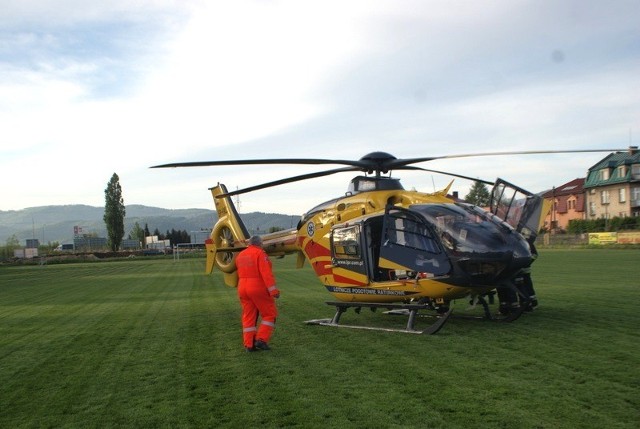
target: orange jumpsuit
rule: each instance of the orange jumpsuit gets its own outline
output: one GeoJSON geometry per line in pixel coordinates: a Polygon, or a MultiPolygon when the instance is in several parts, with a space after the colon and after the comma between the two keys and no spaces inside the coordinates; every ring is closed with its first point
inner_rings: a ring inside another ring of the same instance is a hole
{"type": "Polygon", "coordinates": [[[271,263],[265,251],[260,246],[250,245],[248,248],[239,253],[236,259],[236,264],[239,280],[238,293],[242,308],[243,343],[245,347],[250,348],[254,347],[254,341],[259,340],[268,343],[275,327],[277,312],[274,297],[279,296],[279,291],[276,286],[271,263]],[[262,322],[257,326],[259,315],[262,322]]]}

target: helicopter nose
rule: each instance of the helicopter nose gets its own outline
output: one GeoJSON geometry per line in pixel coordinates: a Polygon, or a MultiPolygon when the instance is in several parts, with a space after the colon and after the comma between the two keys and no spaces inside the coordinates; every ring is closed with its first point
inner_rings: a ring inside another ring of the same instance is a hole
{"type": "Polygon", "coordinates": [[[531,255],[522,255],[520,256],[514,255],[512,259],[512,264],[511,262],[512,270],[510,271],[516,272],[531,265],[533,261],[531,255]]]}
{"type": "Polygon", "coordinates": [[[472,284],[483,285],[487,285],[496,284],[512,277],[522,269],[530,266],[533,260],[530,253],[511,250],[497,253],[485,254],[481,257],[476,257],[462,258],[459,262],[459,266],[469,277],[472,284]]]}
{"type": "Polygon", "coordinates": [[[514,246],[512,257],[514,268],[518,270],[530,266],[534,259],[529,245],[522,237],[519,241],[518,245],[514,246]]]}

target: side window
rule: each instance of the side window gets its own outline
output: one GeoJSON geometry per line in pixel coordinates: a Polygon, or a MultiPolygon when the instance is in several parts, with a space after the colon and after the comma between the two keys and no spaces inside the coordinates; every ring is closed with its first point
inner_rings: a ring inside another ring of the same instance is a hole
{"type": "Polygon", "coordinates": [[[384,241],[390,243],[431,253],[440,253],[439,249],[433,238],[433,236],[424,223],[414,218],[407,213],[398,211],[391,211],[388,213],[387,224],[385,230],[386,236],[384,241]]]}
{"type": "Polygon", "coordinates": [[[333,256],[338,259],[361,259],[360,238],[359,226],[353,226],[351,227],[334,229],[332,237],[332,242],[333,256]]]}

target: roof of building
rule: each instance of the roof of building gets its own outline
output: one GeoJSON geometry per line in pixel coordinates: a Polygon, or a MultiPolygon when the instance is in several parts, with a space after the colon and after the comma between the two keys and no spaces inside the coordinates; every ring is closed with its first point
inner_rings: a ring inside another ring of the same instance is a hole
{"type": "Polygon", "coordinates": [[[546,191],[542,196],[545,198],[550,198],[562,196],[578,195],[583,193],[583,187],[585,182],[585,178],[577,178],[566,183],[551,190],[546,191]]]}
{"type": "Polygon", "coordinates": [[[635,181],[639,181],[637,177],[632,176],[632,170],[631,166],[635,164],[640,164],[640,152],[636,146],[631,146],[628,151],[611,153],[595,164],[589,169],[587,178],[584,185],[585,188],[635,181]],[[601,174],[602,171],[607,171],[606,175],[601,174]],[[621,165],[627,168],[620,169],[621,165]]]}

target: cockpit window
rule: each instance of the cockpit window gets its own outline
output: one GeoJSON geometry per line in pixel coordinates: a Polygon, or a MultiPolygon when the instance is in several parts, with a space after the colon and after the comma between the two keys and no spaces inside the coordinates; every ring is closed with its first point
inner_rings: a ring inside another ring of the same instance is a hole
{"type": "Polygon", "coordinates": [[[417,218],[412,217],[408,212],[393,210],[388,213],[388,216],[385,241],[387,240],[392,243],[398,245],[432,253],[440,253],[438,246],[434,240],[432,234],[424,223],[417,218]]]}
{"type": "Polygon", "coordinates": [[[500,224],[491,220],[489,214],[471,205],[463,204],[430,204],[428,205],[412,206],[413,209],[423,214],[428,221],[433,224],[443,243],[449,249],[466,252],[483,252],[499,247],[503,240],[500,224]]]}

